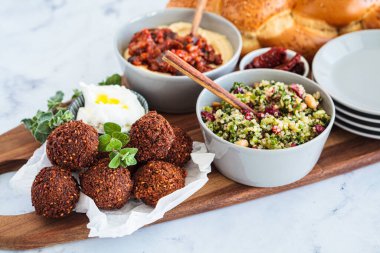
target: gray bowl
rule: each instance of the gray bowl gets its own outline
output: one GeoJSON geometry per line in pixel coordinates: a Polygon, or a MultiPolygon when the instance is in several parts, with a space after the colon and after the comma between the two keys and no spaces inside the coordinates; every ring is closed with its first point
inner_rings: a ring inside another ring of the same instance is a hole
{"type": "MultiPolygon", "coordinates": [[[[82,95],[73,100],[73,102],[69,105],[68,110],[72,112],[70,113],[73,113],[75,119],[77,116],[77,114],[79,110],[79,108],[84,107],[85,103],[85,100],[83,94],[82,95]]],[[[148,113],[149,111],[148,103],[147,102],[145,98],[140,94],[132,90],[131,90],[137,97],[138,100],[144,109],[145,113],[148,113]]]]}
{"type": "MultiPolygon", "coordinates": [[[[151,106],[159,111],[171,113],[179,113],[194,112],[196,100],[202,88],[188,77],[184,76],[173,76],[165,75],[155,72],[142,69],[131,64],[123,57],[123,53],[135,33],[145,28],[150,28],[182,21],[191,22],[194,15],[194,9],[180,8],[171,8],[147,14],[132,20],[123,25],[117,33],[115,40],[115,45],[117,57],[131,88],[142,94],[148,101],[151,106]]],[[[233,57],[223,65],[215,69],[204,74],[212,79],[217,78],[234,70],[240,55],[242,47],[242,39],[240,33],[234,25],[223,17],[210,13],[204,13],[200,27],[225,35],[232,44],[234,51],[233,57]]]]}
{"type": "Polygon", "coordinates": [[[256,69],[254,70],[245,70],[229,74],[215,80],[219,85],[228,90],[231,88],[234,82],[243,82],[248,85],[261,80],[270,80],[281,81],[287,83],[298,83],[303,85],[308,93],[312,93],[319,91],[323,100],[321,104],[323,108],[331,117],[330,123],[320,135],[306,143],[295,147],[276,150],[266,150],[254,149],[238,146],[223,139],[216,135],[206,126],[201,117],[201,111],[204,106],[208,106],[215,101],[220,101],[220,99],[206,89],[202,91],[197,101],[196,110],[197,117],[204,137],[206,146],[210,152],[215,153],[215,157],[214,162],[218,170],[227,177],[235,181],[249,186],[266,187],[272,187],[285,185],[297,181],[309,173],[315,165],[319,158],[322,150],[332,128],[335,118],[335,106],[330,96],[319,86],[311,80],[296,74],[284,71],[268,69],[256,69]]]}

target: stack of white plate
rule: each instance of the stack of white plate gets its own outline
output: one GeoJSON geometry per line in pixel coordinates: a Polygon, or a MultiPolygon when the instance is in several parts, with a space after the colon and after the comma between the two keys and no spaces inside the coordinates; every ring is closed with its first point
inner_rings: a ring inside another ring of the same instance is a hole
{"type": "Polygon", "coordinates": [[[380,139],[380,29],[355,32],[341,36],[327,43],[319,50],[314,59],[312,67],[313,79],[328,91],[334,100],[336,107],[336,125],[350,132],[363,136],[376,139],[380,139]]]}

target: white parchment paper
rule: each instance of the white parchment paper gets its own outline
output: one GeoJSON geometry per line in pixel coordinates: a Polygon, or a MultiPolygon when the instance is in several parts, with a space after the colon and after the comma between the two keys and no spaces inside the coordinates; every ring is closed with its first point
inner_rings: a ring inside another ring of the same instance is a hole
{"type": "MultiPolygon", "coordinates": [[[[131,234],[138,229],[163,217],[165,213],[178,205],[204,186],[208,180],[207,175],[211,170],[211,164],[214,158],[214,154],[208,153],[204,144],[199,142],[194,142],[190,161],[186,164],[185,168],[188,172],[185,182],[185,187],[174,192],[160,199],[155,209],[136,200],[131,200],[121,209],[113,211],[106,211],[98,209],[93,200],[81,192],[79,202],[76,207],[76,212],[85,213],[89,217],[89,222],[87,226],[90,230],[89,237],[119,237],[131,234]]],[[[31,193],[31,187],[35,177],[41,169],[51,165],[46,155],[46,145],[44,144],[34,152],[33,156],[28,161],[10,180],[11,187],[18,192],[24,193],[30,195],[31,193]]],[[[31,207],[31,211],[35,210],[31,207]]]]}

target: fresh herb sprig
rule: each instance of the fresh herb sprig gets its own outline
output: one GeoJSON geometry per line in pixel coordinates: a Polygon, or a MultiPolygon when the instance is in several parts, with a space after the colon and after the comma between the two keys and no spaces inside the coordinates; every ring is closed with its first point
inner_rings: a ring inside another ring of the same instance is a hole
{"type": "MultiPolygon", "coordinates": [[[[45,142],[48,136],[55,128],[64,123],[70,121],[74,119],[74,115],[69,111],[67,109],[74,99],[81,96],[82,92],[78,89],[74,89],[73,94],[70,100],[66,102],[63,102],[64,94],[62,91],[57,91],[55,95],[49,98],[47,102],[48,110],[44,111],[38,110],[36,115],[31,118],[26,118],[21,121],[25,126],[32,134],[36,140],[42,143],[45,142]]],[[[122,77],[118,74],[113,74],[98,84],[102,86],[107,85],[121,85],[122,81],[122,77]]]]}
{"type": "Polygon", "coordinates": [[[128,135],[121,132],[121,128],[118,124],[110,122],[104,123],[104,130],[105,134],[101,135],[99,138],[99,145],[98,149],[102,152],[109,152],[110,162],[108,166],[113,169],[120,167],[125,167],[138,164],[135,158],[136,153],[138,152],[138,148],[125,148],[126,145],[130,140],[128,135]]]}
{"type": "Polygon", "coordinates": [[[47,103],[48,111],[44,111],[38,110],[35,116],[31,118],[27,118],[22,120],[26,128],[31,132],[35,139],[41,143],[45,142],[48,136],[55,128],[64,123],[73,120],[74,116],[68,109],[67,111],[68,104],[62,103],[64,95],[63,91],[57,91],[55,95],[49,98],[47,103]]]}
{"type": "Polygon", "coordinates": [[[99,83],[97,84],[101,86],[108,85],[121,85],[122,83],[122,77],[118,74],[114,74],[110,76],[106,78],[107,79],[103,81],[99,83]]]}

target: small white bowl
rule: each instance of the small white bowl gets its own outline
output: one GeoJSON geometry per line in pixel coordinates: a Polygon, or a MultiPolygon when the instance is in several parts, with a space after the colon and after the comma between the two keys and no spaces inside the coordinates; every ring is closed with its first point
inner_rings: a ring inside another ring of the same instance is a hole
{"type": "MultiPolygon", "coordinates": [[[[268,48],[261,48],[253,51],[244,56],[241,60],[239,66],[239,70],[245,70],[245,66],[249,64],[254,58],[265,53],[271,49],[271,47],[266,47],[268,48]]],[[[303,61],[305,70],[303,75],[301,76],[308,77],[309,73],[309,65],[306,59],[301,55],[301,61],[302,63],[303,61]]],[[[296,52],[289,49],[286,50],[287,56],[287,58],[290,58],[294,57],[297,53],[296,52]]]]}
{"type": "MultiPolygon", "coordinates": [[[[130,41],[135,33],[145,28],[150,28],[170,24],[181,21],[191,23],[194,15],[194,9],[184,8],[171,8],[149,13],[129,21],[122,26],[116,34],[115,41],[115,46],[117,58],[123,70],[125,76],[131,89],[139,93],[145,97],[152,108],[162,112],[173,113],[186,113],[194,111],[197,98],[202,89],[202,87],[186,76],[173,76],[143,69],[131,64],[123,57],[124,51],[128,46],[130,41]]],[[[242,48],[242,39],[239,30],[230,22],[227,19],[215,14],[204,12],[200,26],[205,29],[219,33],[227,37],[234,49],[232,58],[222,65],[210,71],[204,73],[208,78],[215,79],[235,70],[242,48]]]]}
{"type": "Polygon", "coordinates": [[[251,186],[262,187],[274,187],[289,184],[302,178],[312,170],[319,158],[332,127],[335,119],[335,109],[333,101],[326,91],[310,79],[304,77],[296,74],[280,70],[266,69],[251,69],[227,74],[214,81],[227,90],[231,88],[234,82],[242,82],[249,85],[261,80],[268,80],[281,81],[285,83],[297,83],[303,85],[308,93],[320,92],[322,99],[321,106],[331,117],[329,124],[323,132],[313,139],[301,145],[290,148],[271,150],[246,148],[227,141],[218,136],[211,131],[202,120],[201,113],[203,107],[211,105],[214,101],[220,101],[220,99],[210,92],[204,89],[198,97],[196,108],[196,113],[205,142],[207,148],[210,152],[215,153],[214,163],[217,169],[225,176],[239,183],[251,186]]]}

